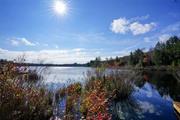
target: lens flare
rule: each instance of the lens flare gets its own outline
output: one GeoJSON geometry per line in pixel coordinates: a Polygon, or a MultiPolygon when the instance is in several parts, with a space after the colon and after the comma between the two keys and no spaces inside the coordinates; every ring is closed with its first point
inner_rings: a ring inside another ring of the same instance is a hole
{"type": "Polygon", "coordinates": [[[63,0],[55,0],[53,6],[54,11],[58,14],[61,15],[65,15],[67,12],[67,5],[65,1],[63,0]]]}

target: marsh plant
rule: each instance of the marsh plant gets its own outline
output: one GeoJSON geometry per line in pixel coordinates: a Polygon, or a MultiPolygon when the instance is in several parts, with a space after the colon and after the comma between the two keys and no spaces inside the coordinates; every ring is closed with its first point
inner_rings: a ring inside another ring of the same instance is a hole
{"type": "Polygon", "coordinates": [[[28,71],[28,67],[15,64],[14,62],[5,62],[7,63],[0,64],[0,110],[0,116],[2,120],[23,120],[21,119],[30,120],[44,120],[49,119],[52,115],[52,106],[51,108],[52,101],[52,97],[51,93],[39,85],[35,84],[38,82],[39,77],[35,70],[33,71],[28,71]]]}
{"type": "Polygon", "coordinates": [[[57,92],[60,97],[60,99],[65,98],[66,98],[66,106],[64,115],[64,119],[77,119],[77,116],[80,115],[82,119],[85,119],[89,120],[96,119],[108,120],[112,118],[112,116],[109,108],[110,108],[111,103],[115,101],[122,101],[127,100],[130,96],[133,90],[133,82],[129,76],[127,78],[127,74],[122,74],[122,71],[114,70],[106,71],[106,69],[102,68],[97,68],[94,73],[89,71],[87,74],[86,82],[84,84],[78,83],[74,83],[66,87],[59,89],[57,92]]]}
{"type": "Polygon", "coordinates": [[[12,120],[10,119],[20,120],[24,119],[29,120],[42,120],[51,119],[55,118],[61,114],[60,118],[65,120],[78,119],[88,119],[86,120],[98,119],[109,120],[113,117],[110,111],[111,103],[115,101],[122,101],[127,100],[130,96],[133,90],[133,82],[131,78],[126,74],[121,71],[113,69],[114,70],[108,70],[104,68],[98,68],[94,71],[89,71],[87,74],[86,80],[84,83],[74,82],[70,84],[65,86],[54,92],[48,90],[43,87],[42,80],[40,75],[45,69],[40,68],[36,68],[32,69],[27,66],[16,64],[13,62],[7,62],[0,65],[1,69],[0,70],[0,115],[3,120],[12,120]],[[64,105],[64,110],[60,111],[59,105],[61,104],[64,105]],[[63,113],[57,113],[61,111],[63,113]]]}

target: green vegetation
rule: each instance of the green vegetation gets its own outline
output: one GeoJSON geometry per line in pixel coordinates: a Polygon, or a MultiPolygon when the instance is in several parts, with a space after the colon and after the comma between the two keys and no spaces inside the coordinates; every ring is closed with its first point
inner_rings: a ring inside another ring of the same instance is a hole
{"type": "Polygon", "coordinates": [[[151,66],[170,66],[168,65],[175,67],[180,66],[180,38],[176,37],[178,36],[172,36],[174,37],[170,37],[166,42],[158,42],[155,47],[155,48],[148,50],[150,51],[144,52],[143,49],[138,49],[133,52],[131,52],[129,56],[119,57],[107,59],[103,61],[102,62],[100,57],[99,57],[94,60],[89,62],[88,65],[93,67],[102,66],[102,65],[108,67],[113,67],[132,66],[142,67],[151,66]]]}
{"type": "Polygon", "coordinates": [[[176,66],[180,65],[180,38],[179,38],[175,36],[173,37],[172,37],[165,43],[161,43],[159,42],[157,43],[155,49],[154,47],[153,58],[153,62],[157,65],[171,65],[176,66]]]}
{"type": "Polygon", "coordinates": [[[144,52],[140,49],[136,49],[138,50],[135,50],[135,52],[131,52],[130,55],[129,61],[130,65],[133,65],[131,66],[136,65],[142,66],[144,56],[144,52]]]}

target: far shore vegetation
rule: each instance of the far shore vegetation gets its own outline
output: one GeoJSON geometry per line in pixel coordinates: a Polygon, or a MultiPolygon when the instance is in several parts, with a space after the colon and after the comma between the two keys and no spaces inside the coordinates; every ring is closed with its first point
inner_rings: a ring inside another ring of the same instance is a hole
{"type": "Polygon", "coordinates": [[[155,46],[155,47],[147,51],[144,51],[144,49],[138,49],[133,52],[130,53],[130,55],[122,57],[110,58],[106,58],[106,60],[102,60],[100,59],[102,58],[98,57],[94,60],[91,60],[88,64],[88,66],[99,67],[99,66],[103,66],[115,68],[116,67],[122,68],[124,67],[129,68],[136,67],[134,68],[150,67],[148,68],[153,67],[156,69],[165,69],[171,67],[180,67],[180,38],[176,36],[172,36],[174,37],[170,37],[166,42],[158,42],[155,46]]]}

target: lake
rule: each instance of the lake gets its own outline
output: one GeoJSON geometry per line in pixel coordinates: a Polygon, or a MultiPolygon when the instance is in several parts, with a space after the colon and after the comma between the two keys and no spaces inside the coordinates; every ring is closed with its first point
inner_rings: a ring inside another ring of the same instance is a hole
{"type": "Polygon", "coordinates": [[[46,71],[46,72],[43,73],[43,79],[45,83],[49,88],[54,90],[60,88],[58,87],[63,87],[65,84],[65,86],[75,82],[79,82],[83,83],[85,79],[86,75],[86,74],[88,71],[92,71],[92,68],[88,67],[48,67],[46,71]]]}
{"type": "MultiPolygon", "coordinates": [[[[180,101],[180,82],[174,73],[168,72],[162,71],[164,72],[152,71],[140,71],[136,73],[136,75],[132,78],[136,81],[134,85],[134,90],[131,96],[128,100],[124,101],[115,102],[111,104],[110,111],[113,116],[111,117],[115,120],[121,119],[128,120],[177,120],[176,115],[172,106],[172,104],[173,100],[180,101]]],[[[87,71],[93,71],[94,69],[86,67],[49,67],[47,71],[43,74],[45,84],[48,85],[49,89],[55,90],[65,85],[75,82],[79,82],[84,83],[85,81],[87,71]]],[[[66,109],[64,108],[59,108],[62,109],[66,109]]]]}

